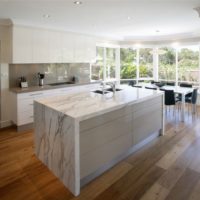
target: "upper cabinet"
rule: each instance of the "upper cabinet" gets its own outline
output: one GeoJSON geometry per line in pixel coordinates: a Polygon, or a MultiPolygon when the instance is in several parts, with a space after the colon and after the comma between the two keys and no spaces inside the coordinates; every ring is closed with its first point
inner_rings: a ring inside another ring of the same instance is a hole
{"type": "Polygon", "coordinates": [[[44,63],[48,60],[50,55],[49,54],[49,44],[48,31],[46,30],[42,30],[34,29],[31,34],[32,38],[32,62],[35,63],[44,63]]]}
{"type": "Polygon", "coordinates": [[[75,45],[74,47],[75,42],[75,38],[73,34],[67,33],[62,32],[61,34],[62,48],[61,47],[62,51],[62,62],[64,63],[68,62],[69,63],[73,63],[75,59],[74,53],[75,51],[75,45]]]}
{"type": "Polygon", "coordinates": [[[13,27],[12,32],[12,53],[12,59],[13,63],[31,63],[32,59],[32,29],[30,29],[22,27],[13,27]]]}
{"type": "Polygon", "coordinates": [[[48,62],[51,63],[62,63],[62,42],[61,33],[59,32],[50,32],[48,33],[49,47],[49,57],[48,62]]]}
{"type": "Polygon", "coordinates": [[[94,39],[90,37],[85,36],[81,36],[77,35],[75,37],[75,50],[74,54],[75,58],[74,57],[75,62],[82,62],[83,59],[85,62],[89,62],[93,61],[96,57],[96,45],[94,45],[94,39]]]}
{"type": "Polygon", "coordinates": [[[96,44],[94,38],[83,35],[68,33],[67,32],[53,31],[42,29],[30,28],[19,26],[14,26],[12,30],[12,63],[82,63],[91,62],[95,60],[96,52],[96,44]]]}

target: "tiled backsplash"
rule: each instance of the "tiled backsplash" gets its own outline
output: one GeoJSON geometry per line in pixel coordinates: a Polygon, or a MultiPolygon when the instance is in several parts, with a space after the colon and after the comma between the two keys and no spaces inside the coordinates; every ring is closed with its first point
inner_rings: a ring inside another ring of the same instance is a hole
{"type": "Polygon", "coordinates": [[[29,86],[34,86],[38,85],[39,81],[37,76],[38,72],[46,74],[45,75],[44,84],[69,81],[73,78],[71,77],[75,77],[77,78],[79,83],[86,83],[90,81],[90,64],[88,63],[75,63],[71,64],[10,64],[9,69],[9,75],[10,87],[14,87],[18,86],[19,82],[19,77],[23,76],[26,77],[29,86]]]}

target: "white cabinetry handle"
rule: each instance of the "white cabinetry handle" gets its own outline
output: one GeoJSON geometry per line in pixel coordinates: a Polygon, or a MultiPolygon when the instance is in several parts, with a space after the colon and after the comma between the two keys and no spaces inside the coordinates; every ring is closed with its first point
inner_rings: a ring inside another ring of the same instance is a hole
{"type": "Polygon", "coordinates": [[[30,94],[30,96],[34,96],[43,95],[43,93],[38,93],[34,94],[30,94]]]}
{"type": "Polygon", "coordinates": [[[59,91],[62,92],[67,92],[73,90],[71,89],[65,89],[67,90],[64,89],[59,91]]]}

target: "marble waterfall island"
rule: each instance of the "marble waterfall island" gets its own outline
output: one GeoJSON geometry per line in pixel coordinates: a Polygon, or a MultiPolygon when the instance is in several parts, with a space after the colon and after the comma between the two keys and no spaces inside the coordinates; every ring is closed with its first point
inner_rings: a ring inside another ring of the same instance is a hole
{"type": "Polygon", "coordinates": [[[164,133],[163,96],[163,92],[138,88],[126,87],[124,89],[113,94],[112,92],[103,95],[92,92],[85,92],[54,97],[38,100],[34,102],[35,137],[35,151],[36,155],[63,183],[75,196],[79,195],[81,186],[87,183],[144,145],[154,138],[164,133]]]}

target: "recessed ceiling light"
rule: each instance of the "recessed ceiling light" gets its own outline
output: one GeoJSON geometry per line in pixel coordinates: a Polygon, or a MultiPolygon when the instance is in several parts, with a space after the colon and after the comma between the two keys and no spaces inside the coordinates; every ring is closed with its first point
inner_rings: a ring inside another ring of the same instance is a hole
{"type": "Polygon", "coordinates": [[[46,18],[50,18],[50,15],[48,14],[44,14],[43,17],[46,18]]]}
{"type": "Polygon", "coordinates": [[[129,16],[126,18],[129,20],[132,18],[129,16]]]}
{"type": "Polygon", "coordinates": [[[74,4],[79,5],[83,3],[80,1],[74,1],[74,4]]]}

